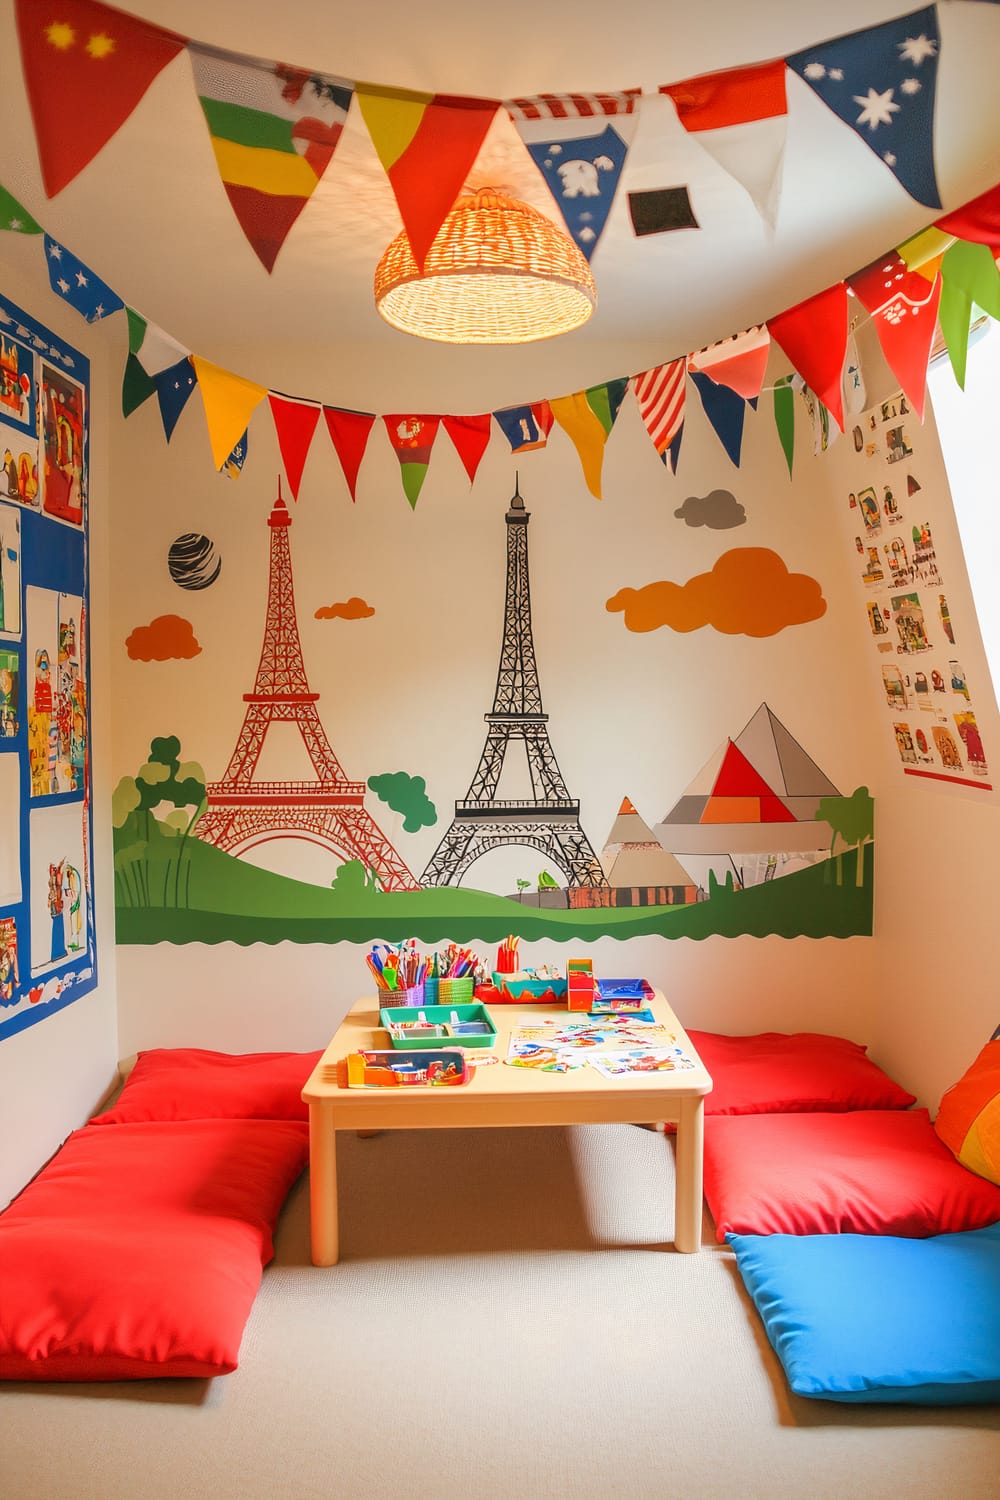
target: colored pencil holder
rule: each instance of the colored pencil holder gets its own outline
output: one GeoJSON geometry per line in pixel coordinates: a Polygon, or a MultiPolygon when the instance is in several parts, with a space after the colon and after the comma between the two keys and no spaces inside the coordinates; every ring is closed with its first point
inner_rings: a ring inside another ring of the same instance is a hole
{"type": "Polygon", "coordinates": [[[474,977],[470,975],[459,978],[442,978],[438,981],[439,989],[439,1005],[467,1003],[472,1001],[474,988],[474,977]]]}
{"type": "Polygon", "coordinates": [[[392,993],[394,1005],[409,1007],[417,1007],[425,1005],[425,984],[419,984],[412,987],[399,989],[392,993]]]}
{"type": "Polygon", "coordinates": [[[439,1000],[439,980],[436,976],[424,979],[424,985],[425,1003],[431,1005],[436,1005],[439,1000]]]}

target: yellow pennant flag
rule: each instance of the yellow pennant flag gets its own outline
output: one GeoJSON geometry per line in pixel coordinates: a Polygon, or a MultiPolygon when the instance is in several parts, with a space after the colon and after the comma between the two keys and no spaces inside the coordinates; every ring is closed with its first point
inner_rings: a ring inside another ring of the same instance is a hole
{"type": "Polygon", "coordinates": [[[955,236],[943,231],[935,226],[931,226],[898,246],[897,252],[909,271],[917,272],[930,282],[934,281],[940,269],[942,257],[947,250],[955,241],[955,236]]]}
{"type": "Polygon", "coordinates": [[[252,413],[267,394],[265,388],[232,373],[204,359],[192,354],[191,359],[195,369],[203,402],[215,466],[217,470],[223,469],[230,455],[246,430],[252,413]]]}
{"type": "Polygon", "coordinates": [[[601,484],[604,450],[608,431],[590,405],[587,391],[580,391],[571,395],[548,400],[552,415],[576,445],[588,489],[598,499],[602,499],[601,484]]]}

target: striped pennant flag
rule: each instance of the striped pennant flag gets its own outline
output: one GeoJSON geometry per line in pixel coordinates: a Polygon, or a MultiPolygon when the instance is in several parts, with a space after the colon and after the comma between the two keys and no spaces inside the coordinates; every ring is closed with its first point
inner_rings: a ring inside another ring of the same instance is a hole
{"type": "Polygon", "coordinates": [[[347,80],[228,53],[194,43],[188,46],[198,96],[206,119],[220,176],[239,223],[262,264],[270,272],[287,235],[321,179],[336,149],[351,102],[354,87],[347,80]]]}
{"type": "Polygon", "coordinates": [[[632,377],[631,381],[642,419],[656,450],[665,466],[675,475],[683,432],[685,411],[686,358],[681,358],[653,368],[632,377]]]}
{"type": "Polygon", "coordinates": [[[638,88],[608,93],[549,94],[506,100],[503,105],[560,209],[568,231],[589,262],[607,222],[635,129],[637,103],[641,92],[638,88]]]}

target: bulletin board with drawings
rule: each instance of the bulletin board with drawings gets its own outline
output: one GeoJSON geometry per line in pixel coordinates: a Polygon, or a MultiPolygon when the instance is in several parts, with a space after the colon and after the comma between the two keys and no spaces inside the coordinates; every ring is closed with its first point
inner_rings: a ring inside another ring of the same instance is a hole
{"type": "Polygon", "coordinates": [[[856,570],[873,651],[878,654],[884,698],[887,733],[892,735],[904,774],[992,791],[990,767],[976,712],[975,685],[968,680],[948,601],[949,582],[935,543],[935,518],[944,515],[944,497],[937,495],[920,461],[924,429],[901,393],[855,416],[848,512],[854,535],[856,570]]]}
{"type": "Polygon", "coordinates": [[[92,874],[93,868],[90,745],[87,518],[89,361],[0,293],[0,809],[0,1040],[35,1024],[91,991],[97,983],[92,874]]]}

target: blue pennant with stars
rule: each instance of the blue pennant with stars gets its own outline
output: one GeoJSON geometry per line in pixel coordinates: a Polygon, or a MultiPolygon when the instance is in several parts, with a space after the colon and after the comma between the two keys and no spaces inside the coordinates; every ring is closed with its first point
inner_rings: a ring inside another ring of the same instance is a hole
{"type": "Polygon", "coordinates": [[[189,358],[185,356],[174,365],[160,372],[153,377],[166,439],[169,442],[177,422],[197,382],[196,372],[189,358]]]}
{"type": "Polygon", "coordinates": [[[609,123],[602,133],[538,143],[525,142],[527,149],[541,172],[562,213],[570,234],[588,261],[592,257],[608,217],[628,151],[628,146],[619,133],[609,123]]]}
{"type": "Polygon", "coordinates": [[[45,233],[44,243],[50,283],[53,292],[67,302],[91,324],[124,307],[124,302],[117,294],[64,246],[45,233]]]}
{"type": "Polygon", "coordinates": [[[935,175],[933,152],[934,106],[940,42],[936,7],[932,5],[866,30],[831,40],[787,57],[785,61],[845,123],[852,127],[878,157],[889,167],[908,194],[921,203],[934,208],[942,208],[935,175]]]}

